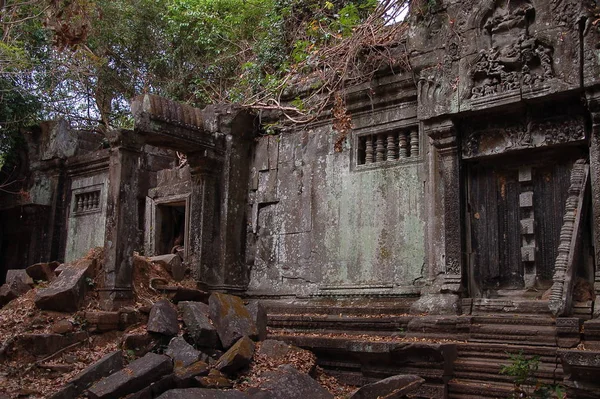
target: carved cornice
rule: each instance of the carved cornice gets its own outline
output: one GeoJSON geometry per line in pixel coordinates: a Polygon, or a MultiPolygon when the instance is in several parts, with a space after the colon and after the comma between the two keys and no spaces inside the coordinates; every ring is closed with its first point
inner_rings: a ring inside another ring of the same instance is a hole
{"type": "Polygon", "coordinates": [[[425,133],[433,140],[433,145],[442,155],[448,153],[453,153],[457,151],[457,131],[453,121],[449,119],[445,119],[440,121],[428,123],[424,128],[425,133]]]}

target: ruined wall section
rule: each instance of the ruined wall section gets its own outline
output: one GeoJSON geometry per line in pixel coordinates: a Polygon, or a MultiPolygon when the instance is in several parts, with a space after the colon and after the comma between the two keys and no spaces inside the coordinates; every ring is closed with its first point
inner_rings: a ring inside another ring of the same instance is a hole
{"type": "Polygon", "coordinates": [[[368,86],[355,88],[349,96],[354,128],[340,153],[333,150],[338,134],[328,122],[274,136],[264,136],[257,139],[252,167],[249,194],[247,262],[251,268],[249,294],[306,296],[351,295],[410,295],[419,293],[418,282],[423,276],[425,257],[424,237],[425,233],[424,197],[425,157],[419,150],[425,147],[416,118],[416,101],[413,82],[408,75],[373,82],[368,86]],[[366,90],[380,91],[372,100],[364,94],[366,90]],[[371,143],[368,150],[364,147],[367,140],[371,143]],[[365,150],[372,153],[367,160],[365,150]]]}

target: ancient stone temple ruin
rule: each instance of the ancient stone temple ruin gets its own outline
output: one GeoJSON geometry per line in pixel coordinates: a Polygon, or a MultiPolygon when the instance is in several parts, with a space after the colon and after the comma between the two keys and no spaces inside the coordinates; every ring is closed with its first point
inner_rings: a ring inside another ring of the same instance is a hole
{"type": "Polygon", "coordinates": [[[600,33],[594,0],[443,0],[413,21],[398,49],[407,53],[411,70],[381,70],[371,82],[345,90],[353,129],[337,152],[338,135],[328,117],[270,135],[260,134],[259,118],[277,118],[274,114],[260,115],[237,106],[211,106],[201,110],[149,94],[132,99],[135,129],[110,132],[105,142],[89,132],[71,130],[64,122],[45,123],[26,132],[28,196],[2,198],[0,205],[0,280],[6,271],[41,262],[74,260],[98,246],[104,247],[105,279],[101,301],[107,310],[117,309],[132,297],[133,252],[153,256],[176,253],[201,290],[232,293],[267,305],[270,335],[316,352],[320,366],[359,385],[399,373],[417,374],[426,380],[414,397],[433,398],[507,397],[511,391],[510,377],[498,373],[510,354],[539,355],[538,381],[565,386],[572,397],[597,397],[600,387],[593,375],[600,372],[600,219],[600,33]],[[394,341],[397,337],[434,340],[417,344],[394,341]]]}

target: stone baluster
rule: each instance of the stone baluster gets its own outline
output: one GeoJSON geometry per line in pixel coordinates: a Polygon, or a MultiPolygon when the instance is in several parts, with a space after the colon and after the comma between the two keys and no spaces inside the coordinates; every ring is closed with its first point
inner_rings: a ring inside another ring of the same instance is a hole
{"type": "Polygon", "coordinates": [[[76,198],[76,210],[77,212],[81,212],[83,209],[83,199],[81,195],[78,195],[76,198]]]}
{"type": "Polygon", "coordinates": [[[380,134],[378,136],[377,134],[376,145],[376,162],[381,162],[385,160],[385,151],[384,136],[380,134]]]}
{"type": "Polygon", "coordinates": [[[373,163],[373,137],[374,136],[370,135],[366,137],[365,162],[365,164],[369,164],[373,163]]]}
{"type": "Polygon", "coordinates": [[[410,132],[410,156],[413,157],[417,157],[419,154],[419,140],[418,131],[414,130],[410,132]]]}
{"type": "Polygon", "coordinates": [[[90,208],[90,195],[89,193],[85,193],[84,196],[84,210],[89,210],[90,208]]]}
{"type": "Polygon", "coordinates": [[[401,132],[399,135],[399,157],[400,159],[405,158],[408,156],[407,147],[407,138],[405,132],[401,132]]]}
{"type": "Polygon", "coordinates": [[[387,161],[393,161],[397,159],[396,147],[395,140],[395,134],[393,133],[388,133],[387,140],[387,161]]]}

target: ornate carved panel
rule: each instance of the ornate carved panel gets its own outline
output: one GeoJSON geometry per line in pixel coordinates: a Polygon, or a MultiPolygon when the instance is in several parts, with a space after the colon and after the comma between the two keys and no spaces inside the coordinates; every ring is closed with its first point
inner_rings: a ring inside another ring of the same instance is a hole
{"type": "Polygon", "coordinates": [[[472,126],[467,125],[463,127],[462,156],[466,159],[499,154],[511,151],[570,143],[580,141],[585,138],[584,121],[582,117],[566,117],[568,118],[537,120],[515,123],[510,121],[493,123],[483,126],[472,126]]]}

